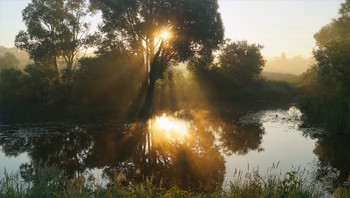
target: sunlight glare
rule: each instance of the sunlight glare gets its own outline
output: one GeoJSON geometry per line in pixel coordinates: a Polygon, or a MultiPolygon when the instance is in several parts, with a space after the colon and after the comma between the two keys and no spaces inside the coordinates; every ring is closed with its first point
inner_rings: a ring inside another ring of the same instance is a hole
{"type": "Polygon", "coordinates": [[[163,31],[161,34],[161,38],[165,40],[169,39],[170,37],[170,33],[167,31],[163,31]]]}
{"type": "Polygon", "coordinates": [[[164,113],[162,117],[157,117],[155,120],[156,126],[157,128],[165,131],[166,133],[165,135],[168,137],[174,136],[177,137],[183,137],[188,135],[188,128],[187,124],[183,121],[179,121],[166,116],[164,113]]]}

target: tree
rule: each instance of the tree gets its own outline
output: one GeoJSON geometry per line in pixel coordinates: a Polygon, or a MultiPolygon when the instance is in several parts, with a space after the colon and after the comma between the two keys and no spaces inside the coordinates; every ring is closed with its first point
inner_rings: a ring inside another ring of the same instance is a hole
{"type": "Polygon", "coordinates": [[[260,51],[263,47],[260,45],[254,44],[250,44],[246,41],[238,41],[231,43],[229,42],[223,49],[221,55],[219,55],[219,65],[223,71],[240,78],[245,81],[253,80],[257,75],[259,75],[265,63],[265,61],[260,51]]]}
{"type": "Polygon", "coordinates": [[[318,124],[332,131],[343,132],[341,131],[347,132],[350,128],[350,94],[350,0],[346,0],[341,6],[339,10],[340,17],[334,20],[329,24],[323,27],[319,32],[314,35],[317,47],[313,52],[316,62],[314,66],[304,74],[302,80],[305,82],[304,87],[306,96],[301,98],[300,102],[300,106],[305,116],[309,122],[318,124]]]}
{"type": "Polygon", "coordinates": [[[16,68],[4,68],[0,73],[0,103],[2,111],[18,105],[18,101],[20,101],[23,93],[23,75],[24,75],[22,71],[16,68]]]}
{"type": "Polygon", "coordinates": [[[48,104],[50,102],[49,93],[50,88],[52,87],[55,81],[56,73],[54,69],[50,67],[43,67],[39,65],[35,64],[29,64],[25,67],[24,71],[26,75],[24,75],[23,79],[25,86],[26,90],[26,96],[28,101],[31,101],[31,104],[35,104],[44,105],[48,104]]]}
{"type": "Polygon", "coordinates": [[[341,8],[339,10],[340,17],[334,20],[329,24],[323,27],[319,32],[314,35],[318,48],[313,52],[316,60],[317,61],[316,66],[318,68],[318,72],[319,80],[326,86],[334,90],[338,90],[338,92],[340,88],[346,95],[350,94],[350,35],[350,0],[346,0],[345,2],[341,4],[341,8]]]}
{"type": "Polygon", "coordinates": [[[345,2],[341,4],[341,7],[338,12],[340,16],[339,18],[335,19],[333,19],[331,23],[326,25],[327,26],[322,27],[320,31],[314,35],[314,39],[316,40],[317,47],[321,48],[325,47],[326,44],[332,41],[337,40],[350,39],[350,0],[346,0],[345,2]]]}
{"type": "Polygon", "coordinates": [[[19,66],[19,61],[15,56],[15,55],[9,52],[7,52],[2,56],[0,56],[0,69],[15,67],[19,66]]]}
{"type": "MultiPolygon", "coordinates": [[[[319,77],[322,83],[326,84],[325,85],[333,88],[340,87],[347,88],[345,89],[350,90],[350,39],[340,41],[333,41],[328,43],[324,47],[314,51],[314,56],[317,62],[317,66],[319,70],[319,77]]],[[[349,93],[350,91],[346,91],[349,93]]]]}
{"type": "MultiPolygon", "coordinates": [[[[100,54],[110,54],[126,51],[140,60],[140,69],[145,75],[144,85],[149,90],[147,95],[152,96],[155,84],[158,79],[162,77],[171,63],[187,60],[192,57],[197,57],[212,53],[223,40],[224,31],[220,14],[218,12],[218,4],[216,0],[136,0],[132,1],[126,0],[113,1],[107,0],[95,0],[102,12],[103,19],[104,23],[101,29],[104,39],[100,44],[100,54]]],[[[147,99],[152,101],[152,97],[147,99]]]]}
{"type": "Polygon", "coordinates": [[[58,74],[59,70],[59,64],[61,61],[64,63],[63,67],[69,71],[72,71],[77,60],[79,51],[86,47],[88,43],[88,34],[89,24],[84,22],[84,18],[88,15],[88,5],[85,0],[33,0],[22,12],[23,17],[27,30],[25,31],[20,31],[16,38],[15,43],[16,47],[27,51],[32,59],[38,64],[47,67],[53,68],[58,74]]]}

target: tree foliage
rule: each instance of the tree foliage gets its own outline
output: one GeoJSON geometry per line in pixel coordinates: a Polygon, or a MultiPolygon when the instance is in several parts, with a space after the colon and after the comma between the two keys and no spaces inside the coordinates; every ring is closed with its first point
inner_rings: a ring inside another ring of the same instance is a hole
{"type": "Polygon", "coordinates": [[[15,55],[9,52],[7,52],[2,56],[0,56],[0,69],[15,67],[18,67],[19,65],[19,61],[15,56],[15,55]]]}
{"type": "Polygon", "coordinates": [[[341,6],[339,10],[339,18],[335,19],[329,24],[323,27],[319,32],[314,35],[317,47],[313,52],[316,64],[304,74],[302,75],[301,82],[303,89],[304,87],[305,96],[301,98],[300,105],[308,121],[318,124],[330,130],[339,131],[349,131],[350,127],[350,0],[346,0],[341,6]]]}
{"type": "Polygon", "coordinates": [[[60,62],[64,62],[63,67],[72,70],[77,60],[78,54],[80,50],[87,46],[88,40],[87,33],[88,35],[89,24],[84,22],[84,18],[88,15],[88,3],[84,0],[33,0],[22,12],[24,22],[27,28],[27,31],[20,31],[16,38],[15,43],[16,47],[27,51],[32,59],[37,63],[47,67],[51,67],[58,72],[59,70],[60,62]]]}
{"type": "Polygon", "coordinates": [[[314,37],[316,41],[317,46],[320,48],[324,47],[328,43],[332,41],[338,40],[350,39],[350,0],[347,0],[343,3],[342,3],[338,13],[340,17],[336,19],[333,19],[331,23],[326,25],[322,27],[320,31],[314,35],[314,37]]]}
{"type": "Polygon", "coordinates": [[[335,90],[340,88],[348,93],[345,94],[349,95],[350,91],[345,90],[350,90],[350,0],[346,0],[345,2],[341,4],[341,8],[339,10],[340,17],[334,20],[329,24],[325,26],[314,36],[318,47],[314,52],[314,56],[317,62],[316,67],[318,68],[319,80],[326,86],[330,87],[335,90]]]}
{"type": "Polygon", "coordinates": [[[264,47],[256,44],[250,44],[246,41],[238,41],[236,42],[228,43],[222,50],[222,54],[219,55],[219,66],[223,71],[240,78],[244,80],[251,80],[258,76],[262,70],[265,62],[260,50],[264,47]]]}
{"type": "Polygon", "coordinates": [[[137,0],[133,1],[125,0],[116,1],[104,0],[96,0],[103,14],[104,23],[101,29],[104,37],[100,44],[100,53],[106,54],[120,51],[121,49],[137,55],[142,62],[140,70],[144,71],[151,84],[154,84],[157,79],[161,78],[171,62],[184,61],[194,56],[199,56],[205,54],[211,54],[212,50],[217,49],[219,44],[223,41],[223,37],[224,33],[220,13],[218,13],[218,4],[216,0],[180,0],[176,1],[170,0],[137,0]],[[163,31],[169,32],[171,38],[167,39],[161,37],[163,31]]]}

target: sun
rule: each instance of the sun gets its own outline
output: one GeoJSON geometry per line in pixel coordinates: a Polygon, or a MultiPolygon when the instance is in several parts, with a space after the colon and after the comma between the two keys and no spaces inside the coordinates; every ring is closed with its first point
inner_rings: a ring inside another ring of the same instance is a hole
{"type": "Polygon", "coordinates": [[[161,36],[162,39],[166,40],[170,38],[171,37],[170,32],[166,31],[163,31],[160,36],[161,36]]]}

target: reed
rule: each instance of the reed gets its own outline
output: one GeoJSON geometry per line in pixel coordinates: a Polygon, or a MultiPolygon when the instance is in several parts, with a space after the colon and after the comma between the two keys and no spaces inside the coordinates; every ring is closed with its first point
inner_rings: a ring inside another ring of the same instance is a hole
{"type": "MultiPolygon", "coordinates": [[[[234,176],[236,182],[231,182],[228,190],[220,190],[213,192],[184,191],[175,186],[173,188],[167,189],[162,186],[162,181],[158,184],[154,184],[152,178],[146,178],[143,182],[136,185],[130,184],[125,185],[127,178],[121,173],[117,174],[114,178],[105,178],[109,182],[105,185],[100,181],[90,177],[82,176],[72,179],[68,179],[62,176],[62,172],[58,171],[54,168],[44,168],[39,171],[34,180],[30,181],[25,181],[21,179],[19,173],[8,173],[5,169],[4,176],[0,181],[0,197],[11,198],[33,197],[38,198],[42,197],[63,198],[67,198],[71,197],[78,198],[92,197],[96,198],[115,197],[323,197],[328,195],[320,188],[316,188],[314,184],[305,180],[304,171],[295,170],[288,172],[284,175],[275,174],[267,170],[267,174],[263,176],[256,170],[246,173],[237,170],[234,176]]],[[[344,186],[336,189],[332,192],[334,197],[349,197],[350,191],[349,186],[344,186]]]]}

